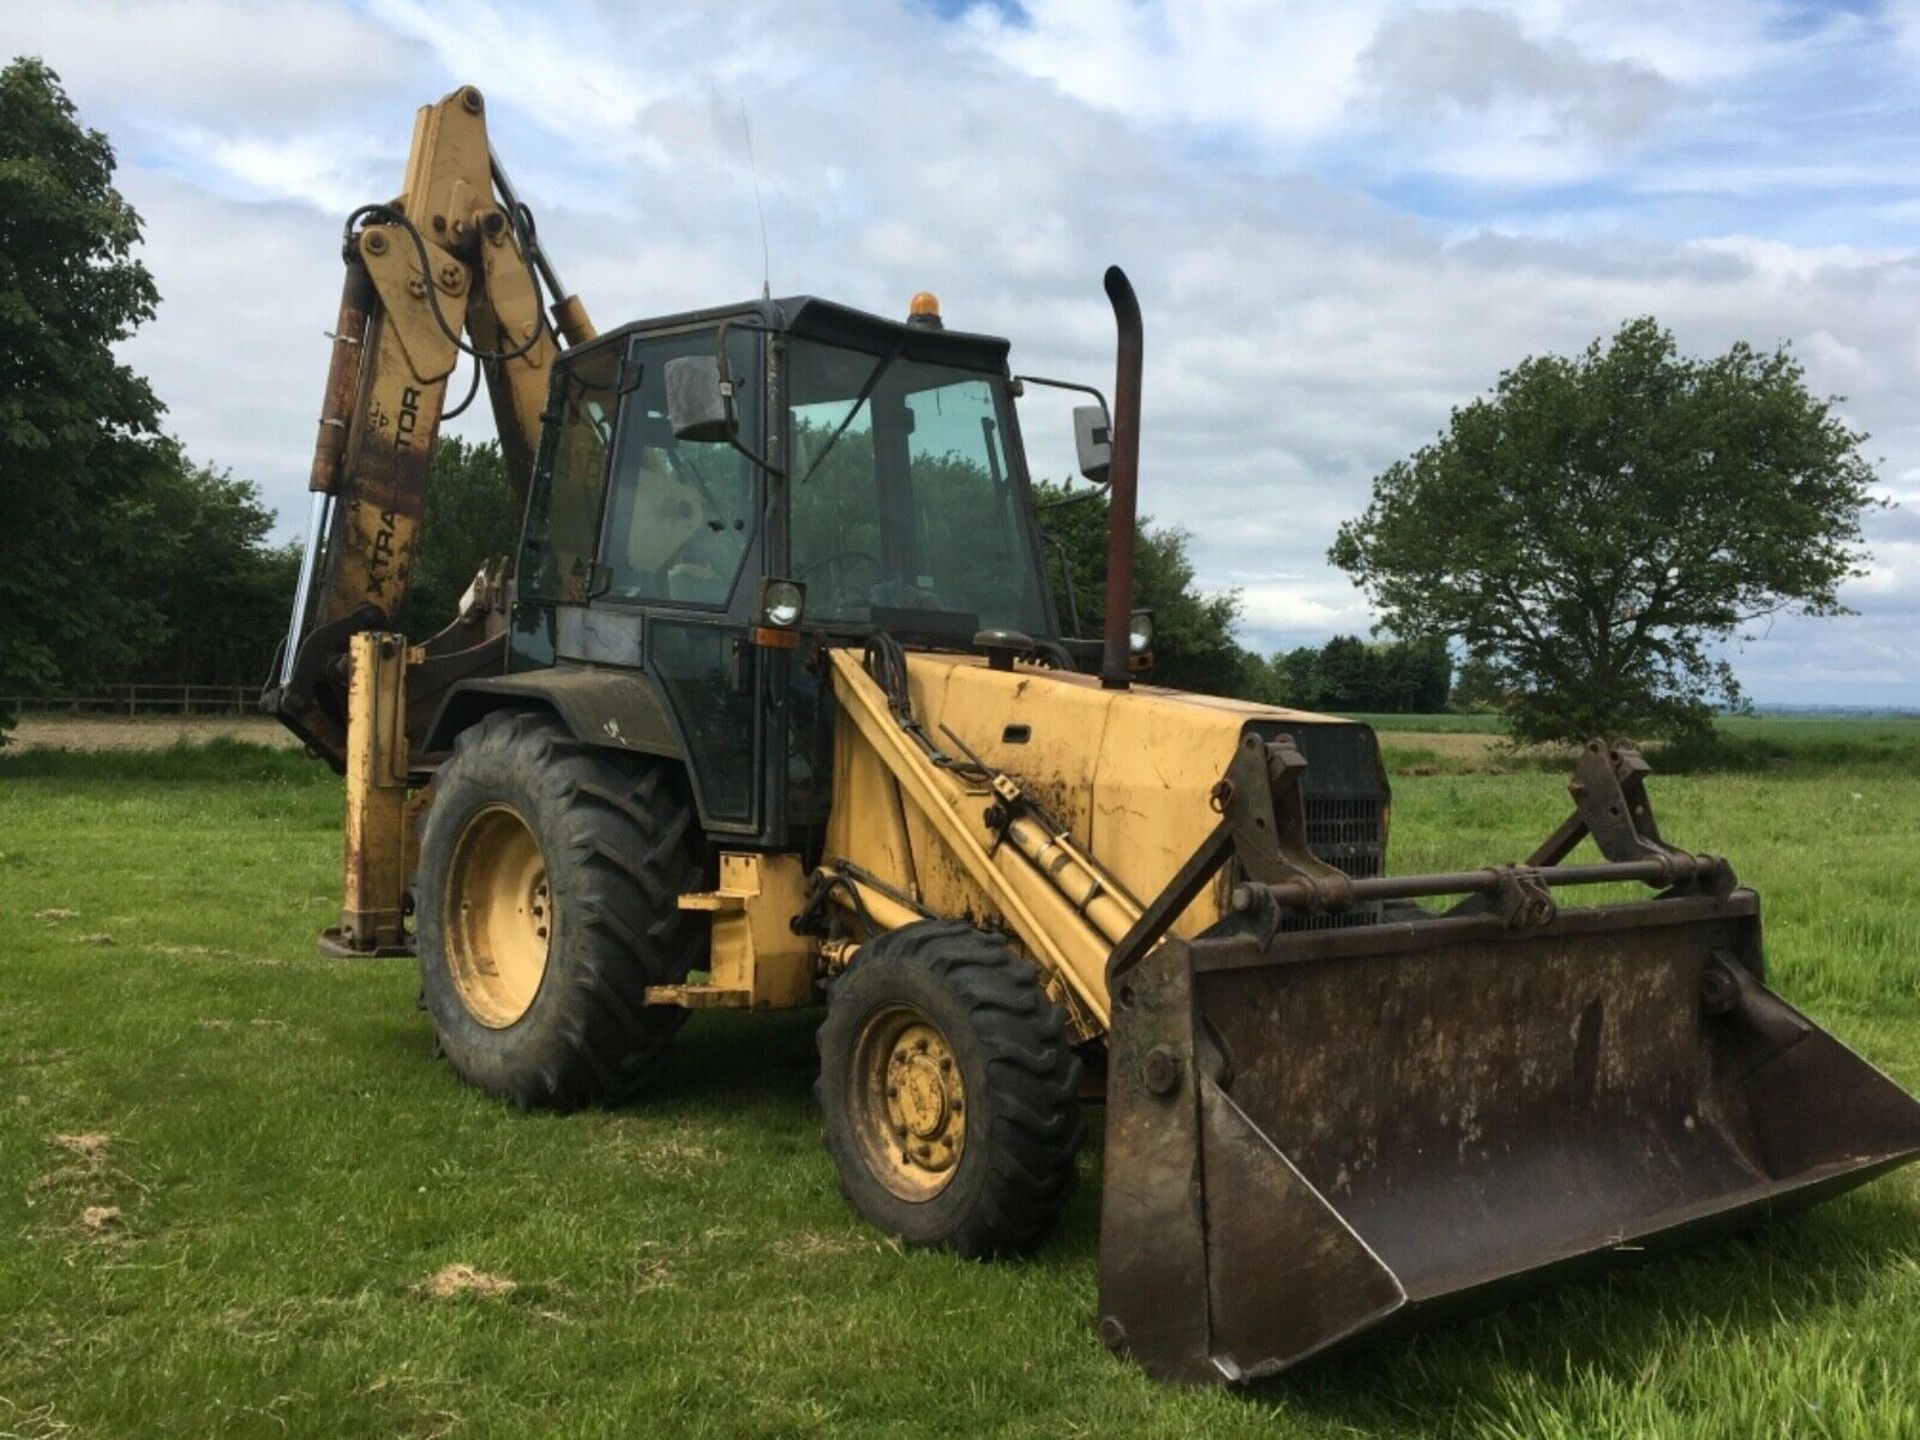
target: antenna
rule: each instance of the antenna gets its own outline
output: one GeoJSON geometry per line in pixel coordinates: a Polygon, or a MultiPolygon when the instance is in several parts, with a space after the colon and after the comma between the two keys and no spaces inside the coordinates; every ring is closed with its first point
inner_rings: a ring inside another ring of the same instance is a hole
{"type": "Polygon", "coordinates": [[[771,300],[770,279],[770,263],[766,224],[751,137],[751,129],[746,105],[743,98],[740,103],[746,148],[760,228],[763,252],[763,300],[771,300]]]}

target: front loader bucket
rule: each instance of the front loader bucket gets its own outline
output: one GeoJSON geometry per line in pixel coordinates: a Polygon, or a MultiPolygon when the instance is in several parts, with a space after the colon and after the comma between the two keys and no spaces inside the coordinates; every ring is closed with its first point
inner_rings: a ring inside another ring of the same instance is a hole
{"type": "Polygon", "coordinates": [[[1738,1225],[1852,1187],[1920,1152],[1920,1103],[1761,985],[1758,900],[1747,890],[1570,909],[1521,929],[1497,915],[1389,920],[1350,928],[1165,941],[1127,972],[1114,994],[1101,1251],[1101,1335],[1157,1376],[1196,1382],[1239,1381],[1276,1373],[1344,1342],[1418,1324],[1574,1265],[1738,1225]]]}

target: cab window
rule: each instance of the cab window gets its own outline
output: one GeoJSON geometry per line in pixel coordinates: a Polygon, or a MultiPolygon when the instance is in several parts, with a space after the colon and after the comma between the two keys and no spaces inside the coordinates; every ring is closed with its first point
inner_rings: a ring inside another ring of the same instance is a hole
{"type": "Polygon", "coordinates": [[[908,609],[945,612],[971,629],[990,627],[1046,633],[1041,578],[1002,438],[1001,379],[990,374],[796,340],[789,350],[790,553],[792,575],[807,584],[807,616],[821,622],[870,623],[878,613],[908,609]]]}
{"type": "Polygon", "coordinates": [[[570,360],[556,381],[558,418],[548,429],[529,501],[518,575],[519,593],[526,598],[585,604],[592,592],[595,552],[615,410],[618,355],[614,347],[599,347],[570,360]]]}
{"type": "MultiPolygon", "coordinates": [[[[744,453],[726,442],[684,442],[674,438],[666,411],[665,366],[671,359],[715,354],[716,334],[709,331],[634,340],[627,353],[618,448],[612,468],[602,559],[609,569],[608,595],[617,598],[718,607],[728,604],[758,519],[756,470],[744,453]]],[[[728,356],[744,438],[758,435],[759,386],[752,381],[757,345],[750,332],[729,335],[728,356]]]]}

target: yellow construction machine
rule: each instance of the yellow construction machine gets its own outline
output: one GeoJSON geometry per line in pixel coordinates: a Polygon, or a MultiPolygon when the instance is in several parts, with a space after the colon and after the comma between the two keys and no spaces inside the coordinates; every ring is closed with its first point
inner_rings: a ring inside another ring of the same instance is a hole
{"type": "Polygon", "coordinates": [[[291,626],[264,704],[347,777],[344,902],[333,951],[417,953],[426,1011],[457,1075],[518,1105],[563,1108],[636,1096],[690,1011],[820,1006],[818,1101],[838,1182],[862,1217],[909,1242],[989,1257],[1036,1246],[1073,1188],[1087,1107],[1105,1105],[1099,1333],[1158,1377],[1239,1382],[1575,1264],[1734,1224],[1856,1184],[1920,1152],[1920,1105],[1765,987],[1758,900],[1724,860],[1663,839],[1632,747],[1595,743],[1579,761],[1569,818],[1527,861],[1444,875],[1387,875],[1388,781],[1366,725],[1140,684],[1151,624],[1130,605],[1143,331],[1127,278],[1106,273],[1119,336],[1115,396],[1075,410],[1082,470],[1109,494],[1112,522],[1102,638],[1065,634],[1048,582],[1014,401],[1039,379],[1011,373],[1006,340],[945,329],[930,295],[898,323],[816,298],[762,299],[596,331],[559,281],[487,140],[483,97],[468,87],[421,111],[402,194],[349,217],[344,288],[313,469],[313,518],[291,626]],[[398,632],[448,388],[464,354],[488,389],[524,524],[518,554],[483,568],[447,628],[418,645],[398,632]],[[1638,885],[1640,897],[1562,906],[1571,886],[1638,885]]]}

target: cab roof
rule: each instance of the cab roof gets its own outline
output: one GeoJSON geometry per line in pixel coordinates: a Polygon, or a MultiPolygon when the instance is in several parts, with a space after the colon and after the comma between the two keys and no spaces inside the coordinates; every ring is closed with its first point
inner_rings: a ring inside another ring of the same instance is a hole
{"type": "Polygon", "coordinates": [[[884,355],[899,349],[908,359],[1006,373],[1010,343],[1003,337],[917,325],[889,319],[814,296],[799,295],[686,312],[631,322],[600,338],[608,340],[633,334],[680,330],[727,320],[751,319],[778,333],[884,355]]]}

